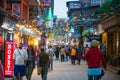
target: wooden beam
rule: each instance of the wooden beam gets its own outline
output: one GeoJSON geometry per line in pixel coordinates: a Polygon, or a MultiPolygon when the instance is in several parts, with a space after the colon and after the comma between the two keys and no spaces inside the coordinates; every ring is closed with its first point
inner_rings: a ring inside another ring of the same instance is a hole
{"type": "Polygon", "coordinates": [[[29,6],[29,4],[27,0],[22,0],[22,1],[25,6],[29,6]]]}
{"type": "Polygon", "coordinates": [[[22,20],[23,16],[23,0],[21,0],[20,7],[20,20],[22,20]]]}
{"type": "Polygon", "coordinates": [[[11,12],[14,17],[14,4],[12,4],[12,8],[11,12]]]}
{"type": "Polygon", "coordinates": [[[3,0],[3,9],[7,10],[6,9],[6,0],[3,0]]]}

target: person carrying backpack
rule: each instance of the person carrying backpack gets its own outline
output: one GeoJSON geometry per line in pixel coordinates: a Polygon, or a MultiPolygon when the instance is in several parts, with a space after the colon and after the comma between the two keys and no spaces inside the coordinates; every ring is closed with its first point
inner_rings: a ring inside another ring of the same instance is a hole
{"type": "Polygon", "coordinates": [[[77,52],[75,46],[73,46],[71,50],[71,64],[75,65],[76,55],[77,52]]]}

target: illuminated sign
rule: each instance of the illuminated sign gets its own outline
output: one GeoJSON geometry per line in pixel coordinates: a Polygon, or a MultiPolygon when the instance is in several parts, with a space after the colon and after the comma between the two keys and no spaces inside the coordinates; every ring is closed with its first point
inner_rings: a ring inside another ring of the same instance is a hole
{"type": "Polygon", "coordinates": [[[6,41],[5,55],[5,68],[4,66],[5,73],[4,71],[5,76],[12,76],[13,74],[13,64],[14,66],[13,59],[13,52],[15,48],[15,44],[14,41],[6,41]]]}

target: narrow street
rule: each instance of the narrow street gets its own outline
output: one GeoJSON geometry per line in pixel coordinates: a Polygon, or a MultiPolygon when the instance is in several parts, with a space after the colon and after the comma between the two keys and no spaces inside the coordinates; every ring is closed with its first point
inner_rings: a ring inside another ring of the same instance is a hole
{"type": "MultiPolygon", "coordinates": [[[[54,61],[54,70],[48,73],[48,80],[87,80],[87,66],[85,62],[86,61],[82,61],[81,65],[71,65],[69,60],[69,62],[62,62],[62,63],[59,61],[54,61]]],[[[119,80],[120,78],[120,76],[110,71],[106,70],[105,72],[105,76],[100,80],[119,80]]],[[[38,77],[37,72],[36,70],[38,69],[35,69],[33,73],[32,78],[31,80],[42,80],[40,74],[38,77]]],[[[25,76],[24,79],[25,80],[26,80],[25,76]]]]}
{"type": "MultiPolygon", "coordinates": [[[[54,67],[52,72],[48,72],[47,80],[88,80],[88,72],[87,74],[88,69],[86,61],[82,61],[80,65],[76,64],[76,65],[71,65],[75,64],[75,59],[80,60],[82,56],[84,60],[88,60],[89,64],[89,67],[94,68],[99,67],[101,58],[105,68],[108,63],[107,69],[104,76],[99,80],[120,80],[120,0],[0,0],[0,80],[13,80],[14,74],[16,77],[21,76],[17,79],[20,80],[22,76],[23,80],[27,80],[25,76],[25,68],[24,64],[28,66],[28,72],[26,69],[26,75],[30,72],[29,78],[31,74],[33,69],[35,66],[32,76],[31,80],[42,80],[41,75],[37,75],[37,68],[34,64],[38,56],[40,61],[39,61],[41,66],[45,67],[45,72],[48,60],[52,62],[53,55],[57,59],[61,56],[61,61],[64,60],[65,57],[70,56],[73,64],[71,64],[70,60],[64,62],[60,62],[60,60],[55,60],[53,65],[54,67]],[[42,53],[47,53],[47,55],[42,53]]],[[[90,70],[91,75],[101,74],[95,68],[95,71],[90,70]]],[[[95,78],[96,77],[90,77],[95,78]]]]}

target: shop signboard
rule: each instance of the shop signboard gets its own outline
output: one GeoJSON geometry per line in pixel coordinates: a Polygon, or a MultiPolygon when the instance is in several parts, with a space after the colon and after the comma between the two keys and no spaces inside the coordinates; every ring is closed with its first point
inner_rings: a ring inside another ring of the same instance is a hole
{"type": "Polygon", "coordinates": [[[5,18],[3,23],[1,27],[8,30],[14,30],[15,26],[16,23],[13,21],[7,18],[5,18]]]}
{"type": "Polygon", "coordinates": [[[15,44],[14,41],[6,41],[6,45],[4,46],[6,46],[5,51],[5,61],[4,74],[6,76],[12,76],[13,74],[13,64],[14,66],[13,59],[13,52],[15,48],[15,44]]]}
{"type": "Polygon", "coordinates": [[[90,41],[94,40],[98,40],[99,41],[101,39],[100,36],[96,35],[89,35],[89,37],[90,41]]]}

